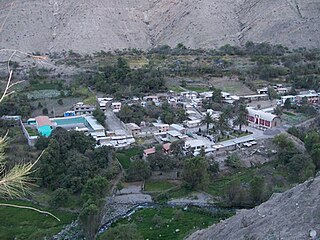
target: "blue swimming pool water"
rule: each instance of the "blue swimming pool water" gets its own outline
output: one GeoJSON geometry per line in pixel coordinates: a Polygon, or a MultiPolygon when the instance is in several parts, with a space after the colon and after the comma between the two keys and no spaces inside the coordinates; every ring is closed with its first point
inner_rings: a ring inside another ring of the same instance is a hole
{"type": "Polygon", "coordinates": [[[82,123],[85,124],[85,118],[81,117],[77,117],[73,118],[67,118],[59,119],[55,119],[54,122],[56,122],[58,126],[69,125],[74,124],[78,124],[82,123]]]}

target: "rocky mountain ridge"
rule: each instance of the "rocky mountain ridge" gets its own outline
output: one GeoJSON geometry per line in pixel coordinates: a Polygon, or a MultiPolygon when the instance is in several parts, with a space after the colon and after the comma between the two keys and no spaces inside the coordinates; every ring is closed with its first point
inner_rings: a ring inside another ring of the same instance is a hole
{"type": "Polygon", "coordinates": [[[0,0],[0,48],[16,49],[31,52],[52,52],[72,49],[77,52],[88,53],[102,50],[106,51],[127,48],[133,48],[148,49],[155,46],[167,44],[173,46],[180,43],[192,48],[214,48],[228,43],[234,45],[242,45],[247,41],[276,43],[285,45],[289,47],[320,47],[320,0],[285,0],[281,1],[263,0],[138,0],[107,1],[97,0],[23,0],[19,1],[9,0],[0,0]]]}
{"type": "Polygon", "coordinates": [[[273,195],[268,201],[253,209],[249,210],[242,210],[233,217],[212,226],[207,229],[196,232],[187,238],[189,240],[203,239],[228,240],[240,239],[238,240],[250,239],[254,240],[261,239],[288,239],[295,240],[310,239],[310,232],[317,233],[318,240],[320,233],[320,217],[319,213],[320,209],[320,175],[283,193],[273,195]]]}

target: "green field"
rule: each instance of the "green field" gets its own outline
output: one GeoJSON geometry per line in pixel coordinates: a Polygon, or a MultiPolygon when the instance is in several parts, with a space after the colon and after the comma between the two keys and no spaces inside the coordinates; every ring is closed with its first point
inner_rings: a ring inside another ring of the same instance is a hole
{"type": "Polygon", "coordinates": [[[135,147],[127,150],[123,150],[116,153],[116,156],[119,161],[124,169],[128,169],[130,167],[131,163],[131,162],[130,158],[139,154],[142,152],[142,149],[138,147],[135,147]]]}
{"type": "Polygon", "coordinates": [[[186,88],[191,91],[200,92],[205,92],[209,91],[209,88],[204,86],[187,86],[186,88]]]}
{"type": "MultiPolygon", "coordinates": [[[[130,219],[122,219],[112,225],[114,227],[120,224],[124,224],[133,223],[137,226],[138,232],[142,235],[144,239],[157,240],[155,239],[176,240],[183,239],[189,234],[199,229],[205,228],[224,219],[233,215],[231,211],[220,213],[215,215],[195,207],[190,207],[186,210],[182,210],[181,208],[166,207],[160,208],[143,209],[131,215],[130,219]]],[[[98,237],[99,240],[106,239],[107,232],[98,237]]]]}
{"type": "Polygon", "coordinates": [[[28,131],[29,136],[38,136],[39,135],[37,131],[34,129],[30,127],[26,127],[27,133],[28,131]]]}
{"type": "Polygon", "coordinates": [[[4,207],[0,206],[0,217],[1,221],[0,228],[0,240],[9,240],[15,239],[20,240],[25,239],[32,240],[48,238],[57,233],[62,230],[63,226],[67,225],[76,219],[76,215],[71,213],[46,209],[40,206],[35,206],[29,202],[23,201],[1,201],[1,203],[7,203],[19,205],[28,206],[34,207],[43,210],[48,211],[52,213],[61,219],[61,223],[52,217],[31,210],[14,208],[10,207],[4,207]]]}
{"type": "Polygon", "coordinates": [[[168,181],[154,181],[150,180],[145,182],[145,189],[143,189],[147,192],[159,192],[168,190],[176,186],[177,185],[173,183],[168,181]]]}

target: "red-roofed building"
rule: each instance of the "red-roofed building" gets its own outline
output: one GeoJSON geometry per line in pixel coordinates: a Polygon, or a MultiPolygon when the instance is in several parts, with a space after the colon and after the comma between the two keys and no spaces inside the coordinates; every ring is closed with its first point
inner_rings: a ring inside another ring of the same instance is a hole
{"type": "Polygon", "coordinates": [[[53,124],[49,118],[48,116],[37,116],[39,117],[35,117],[36,122],[38,127],[47,126],[52,126],[53,124]]]}
{"type": "Polygon", "coordinates": [[[49,118],[50,117],[44,116],[39,116],[35,118],[37,128],[40,135],[47,137],[49,137],[54,128],[54,124],[53,123],[49,118]]]}
{"type": "Polygon", "coordinates": [[[153,148],[145,149],[143,155],[145,156],[143,157],[148,157],[149,155],[154,154],[156,153],[156,149],[154,146],[153,148]]]}
{"type": "Polygon", "coordinates": [[[170,151],[170,149],[171,143],[165,143],[167,144],[163,144],[163,152],[165,153],[169,153],[170,151]]]}

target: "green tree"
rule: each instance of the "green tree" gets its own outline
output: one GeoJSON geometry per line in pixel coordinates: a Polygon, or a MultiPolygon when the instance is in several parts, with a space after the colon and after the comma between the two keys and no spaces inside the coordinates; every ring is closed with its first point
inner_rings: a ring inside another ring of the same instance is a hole
{"type": "Polygon", "coordinates": [[[243,104],[242,103],[239,107],[239,110],[236,118],[233,122],[233,124],[239,126],[239,130],[242,131],[242,126],[247,126],[248,124],[247,115],[248,117],[248,111],[245,105],[243,104]]]}
{"type": "Polygon", "coordinates": [[[59,188],[54,191],[52,196],[49,202],[50,206],[57,208],[65,206],[68,202],[70,196],[69,192],[65,189],[61,188],[59,188]]]}
{"type": "Polygon", "coordinates": [[[230,167],[235,168],[241,168],[242,166],[241,160],[239,156],[235,153],[232,153],[234,154],[229,155],[225,161],[225,164],[230,167]]]}
{"type": "Polygon", "coordinates": [[[107,180],[104,177],[98,176],[91,179],[89,179],[86,183],[82,191],[81,196],[84,201],[88,201],[90,199],[96,202],[103,198],[106,194],[108,188],[108,184],[107,180]]]}
{"type": "Polygon", "coordinates": [[[281,116],[283,112],[281,107],[280,106],[276,106],[278,107],[274,108],[274,112],[277,116],[281,116]]]}
{"type": "Polygon", "coordinates": [[[310,132],[308,132],[306,136],[304,141],[305,145],[306,148],[308,152],[311,152],[312,151],[314,146],[318,144],[320,144],[320,134],[318,132],[312,131],[310,132]]]}
{"type": "Polygon", "coordinates": [[[207,134],[209,134],[209,130],[210,124],[213,124],[214,123],[214,119],[213,121],[211,114],[207,112],[203,119],[202,119],[201,123],[205,125],[206,125],[207,134]]]}
{"type": "Polygon", "coordinates": [[[128,170],[128,174],[127,178],[131,181],[138,181],[145,180],[149,178],[151,174],[151,169],[149,163],[146,161],[138,159],[133,161],[128,170]]]}
{"type": "Polygon", "coordinates": [[[308,154],[295,154],[289,161],[287,165],[288,172],[292,182],[302,182],[306,180],[310,177],[314,176],[315,169],[315,165],[314,165],[312,160],[308,154]]]}
{"type": "Polygon", "coordinates": [[[265,194],[265,183],[263,178],[258,176],[255,176],[250,183],[250,193],[252,200],[254,204],[255,205],[259,204],[263,201],[265,194]]]}
{"type": "Polygon", "coordinates": [[[121,108],[120,112],[119,110],[118,116],[121,120],[122,121],[126,123],[132,122],[131,121],[133,116],[133,112],[127,104],[124,104],[121,108]]]}
{"type": "Polygon", "coordinates": [[[100,237],[101,240],[142,240],[144,239],[142,235],[138,232],[137,226],[134,224],[127,224],[123,225],[121,224],[117,226],[113,228],[112,228],[100,237]]]}
{"type": "Polygon", "coordinates": [[[63,100],[62,99],[58,99],[57,103],[60,105],[63,105],[63,100]]]}
{"type": "Polygon", "coordinates": [[[222,113],[219,118],[217,122],[216,123],[216,127],[220,132],[221,135],[224,136],[224,132],[230,128],[229,125],[228,119],[227,116],[226,117],[224,113],[222,113]]]}
{"type": "Polygon", "coordinates": [[[291,109],[291,103],[290,99],[286,99],[284,103],[284,108],[287,110],[291,109]]]}
{"type": "Polygon", "coordinates": [[[173,141],[175,142],[171,143],[170,149],[172,154],[178,157],[180,157],[184,155],[184,150],[183,150],[185,143],[185,141],[183,140],[179,140],[177,141],[173,141]]]}
{"type": "Polygon", "coordinates": [[[320,169],[320,146],[318,143],[317,147],[314,147],[311,152],[311,156],[314,164],[315,164],[317,170],[319,171],[320,169]]]}
{"type": "Polygon", "coordinates": [[[196,157],[194,158],[190,158],[185,160],[183,168],[183,178],[188,188],[193,189],[199,188],[202,189],[206,187],[208,183],[208,165],[204,157],[196,157]]]}
{"type": "Polygon", "coordinates": [[[100,224],[100,213],[99,215],[100,208],[97,204],[91,201],[87,201],[84,205],[79,215],[80,224],[86,238],[86,239],[91,240],[95,239],[95,236],[100,224]]]}
{"type": "Polygon", "coordinates": [[[220,89],[214,88],[212,89],[213,93],[212,96],[212,101],[218,103],[220,103],[222,100],[222,94],[220,89]]]}
{"type": "Polygon", "coordinates": [[[39,137],[38,137],[35,143],[35,145],[34,145],[37,150],[43,150],[47,148],[49,144],[49,140],[50,142],[49,138],[48,138],[41,136],[39,137]]]}
{"type": "Polygon", "coordinates": [[[167,155],[163,154],[163,153],[158,151],[154,154],[150,155],[147,159],[150,164],[151,169],[155,171],[169,171],[173,169],[175,165],[173,159],[172,159],[167,155]]]}
{"type": "Polygon", "coordinates": [[[275,99],[279,96],[278,95],[274,88],[270,86],[268,88],[268,94],[270,99],[275,99]]]}
{"type": "Polygon", "coordinates": [[[93,150],[96,144],[96,140],[91,136],[86,136],[84,133],[76,131],[69,131],[70,139],[73,139],[71,140],[70,141],[70,148],[76,149],[77,150],[81,153],[83,154],[88,150],[93,150]]]}
{"type": "Polygon", "coordinates": [[[47,108],[43,108],[42,111],[43,116],[44,115],[48,115],[48,109],[47,108]]]}
{"type": "Polygon", "coordinates": [[[93,115],[98,122],[103,126],[105,126],[105,123],[106,117],[103,111],[98,108],[97,108],[93,111],[93,115]]]}

